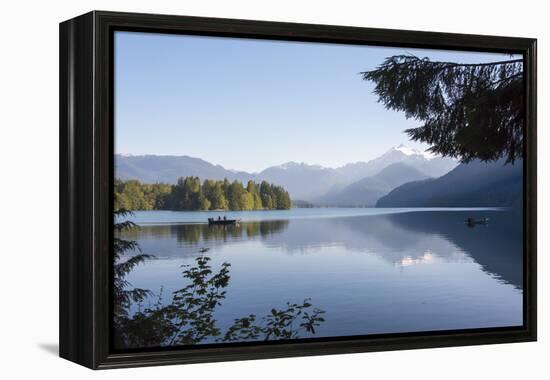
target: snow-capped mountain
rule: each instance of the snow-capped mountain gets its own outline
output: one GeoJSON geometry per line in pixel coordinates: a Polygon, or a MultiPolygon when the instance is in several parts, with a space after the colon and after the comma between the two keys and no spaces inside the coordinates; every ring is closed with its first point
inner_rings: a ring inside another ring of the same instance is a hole
{"type": "Polygon", "coordinates": [[[425,159],[430,160],[435,158],[438,157],[438,156],[428,151],[420,151],[420,150],[408,147],[402,144],[398,146],[391,149],[397,150],[408,156],[412,156],[419,155],[423,156],[425,159]]]}
{"type": "Polygon", "coordinates": [[[445,174],[458,165],[457,161],[452,159],[436,156],[428,152],[424,152],[401,145],[397,147],[393,147],[380,156],[367,162],[363,162],[351,163],[336,169],[344,178],[349,184],[365,177],[376,175],[386,167],[392,164],[398,163],[402,163],[414,168],[429,177],[438,177],[445,174]]]}

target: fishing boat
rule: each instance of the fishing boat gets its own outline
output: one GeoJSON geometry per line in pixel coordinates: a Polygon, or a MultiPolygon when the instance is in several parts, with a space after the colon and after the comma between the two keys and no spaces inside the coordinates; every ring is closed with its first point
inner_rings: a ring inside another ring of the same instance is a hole
{"type": "Polygon", "coordinates": [[[211,225],[229,225],[236,224],[237,220],[235,219],[222,219],[208,218],[208,224],[211,225]]]}
{"type": "Polygon", "coordinates": [[[489,218],[482,218],[478,219],[470,217],[466,219],[466,223],[468,226],[483,225],[487,225],[489,222],[489,218]]]}

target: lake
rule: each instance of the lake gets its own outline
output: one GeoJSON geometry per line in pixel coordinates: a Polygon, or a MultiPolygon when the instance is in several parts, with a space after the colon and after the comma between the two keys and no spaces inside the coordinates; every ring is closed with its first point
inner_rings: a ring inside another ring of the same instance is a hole
{"type": "MultiPolygon", "coordinates": [[[[302,338],[363,335],[370,334],[517,326],[523,324],[522,263],[522,217],[517,212],[491,208],[455,209],[310,208],[275,211],[209,212],[137,211],[130,219],[141,226],[139,230],[122,233],[120,237],[138,242],[143,252],[157,257],[136,267],[127,277],[131,286],[148,289],[158,294],[162,288],[163,302],[168,302],[171,292],[182,288],[186,282],[182,277],[182,265],[192,265],[197,257],[207,254],[214,271],[226,262],[231,264],[225,298],[215,312],[215,323],[223,331],[237,319],[250,314],[261,316],[268,314],[272,308],[283,308],[287,302],[301,303],[307,298],[316,307],[325,311],[324,320],[313,333],[301,334],[302,338]],[[207,219],[219,215],[240,219],[240,224],[229,226],[208,226],[207,219]],[[490,218],[487,225],[468,226],[464,220],[469,217],[490,218]]],[[[212,338],[200,343],[213,343],[212,338]]]]}

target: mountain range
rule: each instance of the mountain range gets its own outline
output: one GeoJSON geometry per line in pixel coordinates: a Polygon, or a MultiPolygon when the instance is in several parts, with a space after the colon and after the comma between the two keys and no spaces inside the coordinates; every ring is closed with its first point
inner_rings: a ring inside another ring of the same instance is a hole
{"type": "Polygon", "coordinates": [[[116,177],[126,180],[135,179],[145,183],[175,183],[179,177],[197,176],[203,179],[221,179],[236,180],[246,183],[249,179],[258,182],[263,180],[284,187],[295,201],[305,201],[318,206],[379,207],[429,207],[516,206],[520,210],[522,195],[522,161],[508,164],[503,160],[488,163],[477,161],[460,164],[455,160],[435,156],[400,145],[370,161],[352,163],[336,168],[330,168],[302,163],[292,162],[270,167],[258,173],[232,170],[190,156],[126,155],[115,155],[116,177]]]}
{"type": "Polygon", "coordinates": [[[378,200],[376,206],[381,207],[446,207],[507,206],[521,209],[523,181],[523,172],[522,161],[517,161],[513,164],[507,163],[502,159],[492,162],[473,161],[467,164],[462,163],[448,173],[438,178],[409,182],[397,187],[378,200]]]}
{"type": "Polygon", "coordinates": [[[426,174],[411,166],[401,162],[397,162],[387,166],[374,176],[366,177],[347,186],[341,189],[335,189],[320,197],[312,201],[317,204],[331,206],[346,206],[351,207],[374,206],[379,199],[393,189],[408,182],[422,180],[429,178],[426,174]]]}
{"type": "Polygon", "coordinates": [[[116,177],[126,180],[136,179],[146,183],[154,183],[158,182],[175,183],[179,177],[196,176],[201,178],[238,180],[244,182],[251,180],[258,182],[264,180],[284,187],[294,200],[304,200],[323,205],[346,205],[367,206],[374,205],[378,198],[405,182],[440,176],[457,166],[457,161],[447,158],[437,157],[400,145],[389,150],[382,155],[370,161],[351,163],[338,168],[330,168],[302,163],[290,162],[281,165],[270,167],[258,173],[252,173],[227,169],[220,165],[214,165],[202,159],[186,156],[134,155],[115,155],[116,177]],[[371,195],[366,195],[364,190],[371,195]]]}

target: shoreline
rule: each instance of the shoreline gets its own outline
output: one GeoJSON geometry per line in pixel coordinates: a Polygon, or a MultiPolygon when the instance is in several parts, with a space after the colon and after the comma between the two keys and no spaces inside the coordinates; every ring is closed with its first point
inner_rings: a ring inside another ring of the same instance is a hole
{"type": "MultiPolygon", "coordinates": [[[[314,209],[310,208],[283,210],[227,211],[222,214],[230,218],[238,219],[239,223],[250,223],[312,219],[343,218],[390,215],[412,213],[441,212],[454,212],[458,213],[475,212],[504,212],[511,208],[499,207],[420,207],[418,208],[332,208],[314,209]],[[319,211],[325,211],[325,213],[319,211]]],[[[118,218],[117,221],[129,220],[141,226],[160,225],[208,225],[207,219],[211,216],[214,211],[189,211],[152,210],[148,211],[133,211],[134,215],[124,218],[118,218]]]]}

